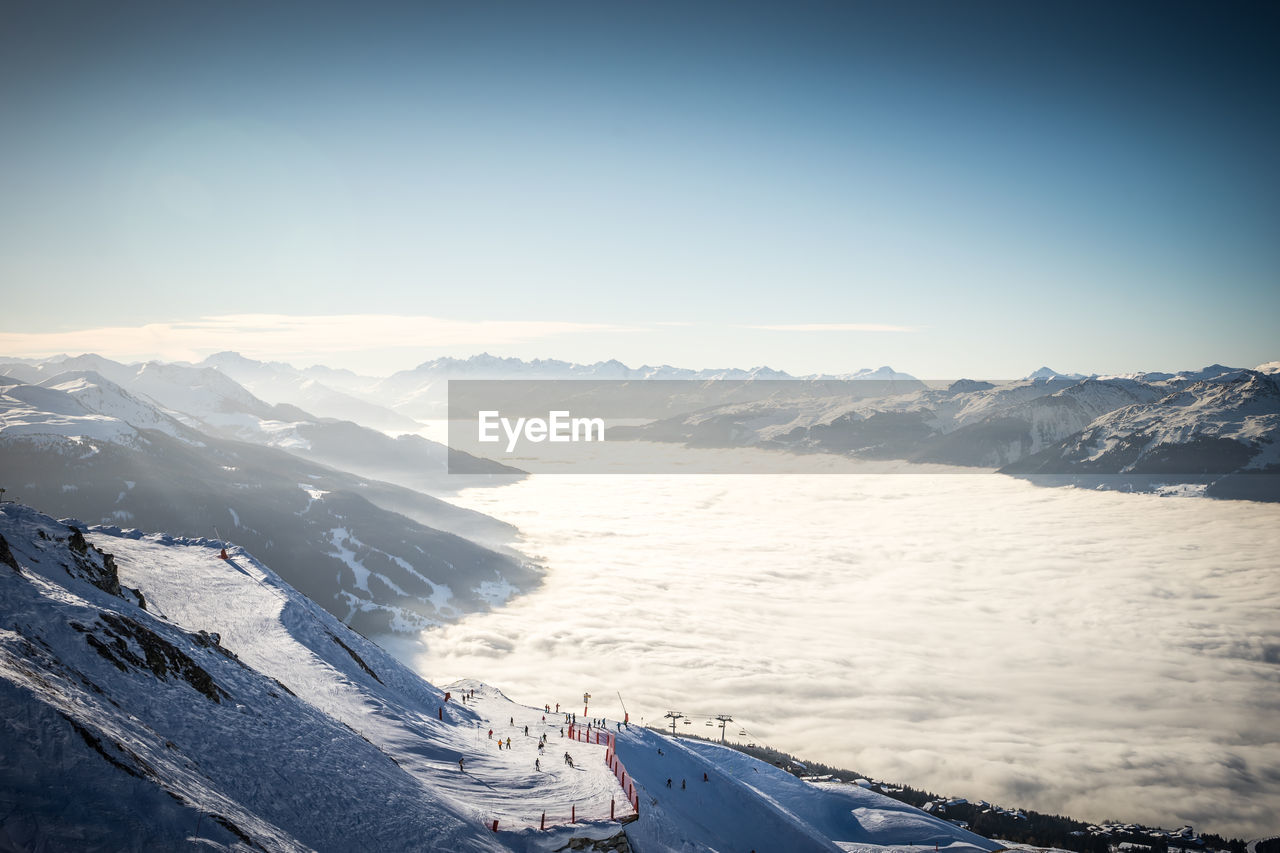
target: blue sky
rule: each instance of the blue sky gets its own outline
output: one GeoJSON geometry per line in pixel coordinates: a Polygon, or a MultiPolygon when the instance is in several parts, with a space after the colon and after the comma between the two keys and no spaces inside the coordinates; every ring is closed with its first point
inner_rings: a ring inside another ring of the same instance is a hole
{"type": "Polygon", "coordinates": [[[1020,375],[1046,362],[1061,370],[1110,372],[1275,360],[1280,298],[1280,18],[1259,4],[908,3],[632,3],[196,4],[5,4],[0,22],[0,351],[18,356],[87,348],[122,357],[190,357],[220,349],[385,372],[435,356],[479,353],[709,366],[766,364],[799,373],[890,364],[921,376],[1020,375]]]}

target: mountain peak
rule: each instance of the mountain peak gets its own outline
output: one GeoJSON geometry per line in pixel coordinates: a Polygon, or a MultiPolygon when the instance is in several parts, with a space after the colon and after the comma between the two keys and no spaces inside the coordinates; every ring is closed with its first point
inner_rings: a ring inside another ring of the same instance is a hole
{"type": "Polygon", "coordinates": [[[1025,377],[1023,379],[1033,381],[1042,380],[1063,379],[1080,380],[1086,378],[1085,375],[1077,373],[1061,373],[1047,366],[1043,366],[1025,377]]]}

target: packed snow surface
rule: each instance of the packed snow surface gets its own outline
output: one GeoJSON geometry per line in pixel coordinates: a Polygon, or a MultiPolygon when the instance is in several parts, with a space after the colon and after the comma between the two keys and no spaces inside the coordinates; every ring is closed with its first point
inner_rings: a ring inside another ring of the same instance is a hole
{"type": "Polygon", "coordinates": [[[229,851],[250,843],[271,850],[558,850],[573,837],[608,838],[626,829],[636,851],[806,850],[994,850],[998,845],[857,786],[813,786],[769,765],[715,745],[677,741],[648,730],[604,722],[640,796],[639,818],[607,760],[608,744],[573,740],[566,697],[547,696],[543,707],[529,707],[474,679],[436,689],[294,590],[250,554],[221,542],[92,527],[83,543],[70,527],[15,504],[0,505],[0,608],[6,615],[0,645],[0,849],[168,849],[182,845],[229,851]]]}

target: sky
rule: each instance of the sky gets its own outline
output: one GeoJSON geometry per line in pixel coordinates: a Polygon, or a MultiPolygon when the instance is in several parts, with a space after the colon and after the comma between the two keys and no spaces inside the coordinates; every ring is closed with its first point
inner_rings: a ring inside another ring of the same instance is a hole
{"type": "Polygon", "coordinates": [[[1280,305],[1280,10],[1255,3],[904,3],[117,3],[4,3],[0,13],[0,353],[28,357],[90,350],[115,358],[197,358],[219,350],[386,374],[441,355],[493,354],[706,367],[767,365],[794,373],[843,372],[886,364],[919,376],[1020,376],[1041,365],[1090,374],[1274,361],[1280,305]]]}

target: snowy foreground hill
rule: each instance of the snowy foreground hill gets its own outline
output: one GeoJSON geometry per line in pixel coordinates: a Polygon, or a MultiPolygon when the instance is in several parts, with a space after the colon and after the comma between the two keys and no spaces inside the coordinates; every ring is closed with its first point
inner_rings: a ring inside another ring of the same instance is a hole
{"type": "Polygon", "coordinates": [[[238,548],[219,559],[220,543],[101,528],[81,531],[17,504],[3,504],[0,515],[0,850],[489,850],[552,851],[577,838],[610,839],[607,849],[704,851],[995,850],[999,845],[874,792],[847,785],[814,785],[735,751],[633,728],[616,732],[616,752],[637,795],[639,818],[607,759],[607,747],[563,738],[564,716],[514,703],[480,681],[435,688],[282,581],[275,573],[238,548]],[[510,738],[512,748],[499,750],[496,738],[510,738]]]}

